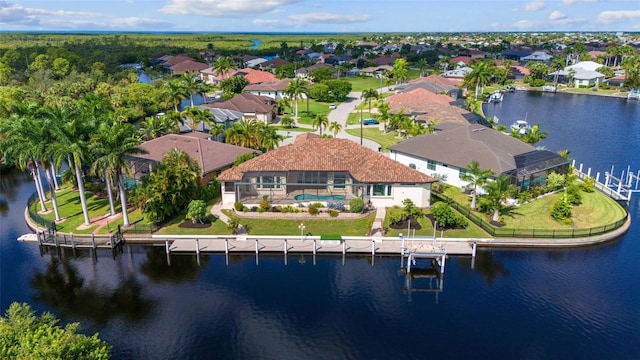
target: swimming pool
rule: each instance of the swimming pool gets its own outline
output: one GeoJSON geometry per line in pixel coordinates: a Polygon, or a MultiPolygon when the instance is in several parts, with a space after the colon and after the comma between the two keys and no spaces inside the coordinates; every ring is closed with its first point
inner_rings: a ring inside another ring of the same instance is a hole
{"type": "Polygon", "coordinates": [[[309,194],[299,194],[295,196],[294,195],[294,199],[298,201],[307,200],[329,201],[338,201],[345,200],[345,196],[339,195],[331,195],[321,196],[309,194]]]}

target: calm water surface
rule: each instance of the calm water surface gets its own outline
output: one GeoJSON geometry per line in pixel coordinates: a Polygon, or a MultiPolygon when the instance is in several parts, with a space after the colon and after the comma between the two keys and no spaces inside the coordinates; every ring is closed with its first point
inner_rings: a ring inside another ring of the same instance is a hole
{"type": "MultiPolygon", "coordinates": [[[[639,195],[629,206],[635,222],[623,239],[600,246],[565,250],[480,251],[473,267],[469,258],[454,258],[447,263],[442,292],[405,292],[405,277],[400,272],[400,257],[374,258],[349,256],[343,266],[341,257],[318,257],[314,266],[312,256],[289,255],[286,267],[282,256],[260,256],[258,266],[254,256],[201,255],[199,267],[195,256],[173,255],[168,267],[162,247],[133,247],[114,260],[105,252],[95,262],[87,252],[41,253],[36,245],[19,243],[14,238],[27,231],[22,217],[26,199],[35,190],[27,177],[3,173],[0,191],[9,208],[3,207],[0,220],[0,307],[4,311],[12,301],[29,301],[36,309],[52,311],[66,322],[81,321],[85,333],[99,332],[101,337],[114,346],[114,359],[419,359],[447,356],[451,358],[540,359],[640,359],[640,287],[638,259],[640,255],[639,195]]],[[[515,93],[506,95],[504,103],[490,106],[505,125],[525,116],[532,124],[538,123],[551,135],[540,144],[551,150],[572,149],[571,155],[601,172],[613,165],[639,169],[640,105],[617,100],[583,96],[515,93]]],[[[429,279],[414,280],[414,289],[427,289],[432,284],[429,279]]]]}

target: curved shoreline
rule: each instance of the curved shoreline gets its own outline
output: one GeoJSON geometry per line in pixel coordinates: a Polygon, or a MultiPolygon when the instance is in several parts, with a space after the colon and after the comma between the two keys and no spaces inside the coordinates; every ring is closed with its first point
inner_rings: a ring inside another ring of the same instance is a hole
{"type": "MultiPolygon", "coordinates": [[[[627,232],[631,225],[631,216],[628,216],[626,221],[623,225],[616,229],[604,234],[588,237],[554,239],[534,238],[476,238],[468,239],[469,242],[475,242],[478,247],[495,248],[497,249],[502,248],[506,249],[511,248],[545,248],[554,249],[583,247],[596,245],[619,239],[627,232]]],[[[25,220],[29,228],[35,232],[44,232],[46,230],[35,223],[29,216],[28,208],[25,208],[25,220]]],[[[164,243],[164,240],[153,239],[150,233],[142,242],[141,235],[135,235],[136,239],[132,243],[148,244],[153,243],[164,243]]],[[[90,235],[74,234],[78,238],[85,236],[90,238],[90,235]]],[[[292,235],[282,235],[283,238],[292,235]]],[[[447,242],[447,237],[442,240],[447,242]]],[[[67,233],[58,233],[68,235],[67,233]]],[[[425,241],[431,242],[431,239],[425,241]]],[[[452,239],[451,241],[457,241],[452,239]]]]}

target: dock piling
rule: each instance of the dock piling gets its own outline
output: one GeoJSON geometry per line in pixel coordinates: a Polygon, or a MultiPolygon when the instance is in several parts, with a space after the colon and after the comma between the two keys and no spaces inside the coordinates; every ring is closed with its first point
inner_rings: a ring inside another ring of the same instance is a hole
{"type": "Polygon", "coordinates": [[[313,255],[316,255],[317,249],[317,244],[316,239],[314,239],[313,246],[313,255]]]}
{"type": "Polygon", "coordinates": [[[199,239],[195,239],[196,250],[196,254],[199,255],[200,253],[199,239]]]}
{"type": "MultiPolygon", "coordinates": [[[[284,241],[284,245],[283,243],[284,249],[284,251],[283,249],[285,255],[287,255],[288,249],[287,240],[285,237],[284,241]]],[[[285,258],[285,266],[286,264],[286,256],[285,258]]]]}
{"type": "Polygon", "coordinates": [[[228,239],[225,238],[225,254],[228,255],[229,253],[229,244],[228,239]]]}

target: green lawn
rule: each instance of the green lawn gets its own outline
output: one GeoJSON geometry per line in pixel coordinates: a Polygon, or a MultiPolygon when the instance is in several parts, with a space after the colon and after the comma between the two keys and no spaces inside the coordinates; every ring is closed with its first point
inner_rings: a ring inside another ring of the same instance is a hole
{"type": "MultiPolygon", "coordinates": [[[[622,207],[609,197],[598,191],[591,193],[582,192],[583,201],[581,205],[573,207],[572,224],[566,224],[556,221],[550,216],[550,211],[556,199],[560,197],[560,193],[547,196],[517,207],[502,215],[502,220],[505,224],[505,228],[528,229],[548,229],[552,230],[563,229],[584,229],[598,227],[614,223],[624,218],[626,213],[622,207]]],[[[458,188],[448,187],[444,193],[458,203],[470,209],[471,197],[462,193],[458,188]]],[[[480,216],[484,216],[486,220],[490,220],[489,215],[476,212],[480,216]]]]}
{"type": "MultiPolygon", "coordinates": [[[[362,114],[359,112],[354,112],[350,113],[347,120],[346,125],[356,125],[360,123],[360,116],[362,116],[362,119],[373,118],[375,118],[375,116],[367,111],[363,111],[362,114]]],[[[359,137],[359,132],[358,135],[359,137]]]]}
{"type": "MultiPolygon", "coordinates": [[[[352,84],[352,91],[357,92],[362,92],[363,90],[372,88],[377,90],[381,87],[381,83],[380,78],[376,78],[367,76],[358,76],[356,77],[346,78],[346,80],[352,84]]],[[[382,86],[385,87],[385,79],[382,79],[382,86]]]]}
{"type": "Polygon", "coordinates": [[[346,236],[365,236],[370,230],[375,217],[375,212],[361,219],[353,220],[325,219],[311,220],[313,219],[302,220],[274,219],[263,220],[261,219],[247,219],[235,217],[231,211],[227,210],[223,210],[226,215],[233,219],[235,219],[244,226],[248,226],[248,233],[254,235],[300,235],[299,224],[304,222],[305,228],[305,234],[309,233],[314,236],[328,234],[338,234],[346,236]]]}
{"type": "MultiPolygon", "coordinates": [[[[375,126],[373,127],[364,127],[363,132],[363,137],[374,141],[382,146],[382,150],[386,152],[388,147],[397,144],[405,139],[397,138],[395,131],[384,134],[375,126]]],[[[352,135],[359,137],[360,135],[360,129],[347,129],[346,132],[352,135]]]]}
{"type": "MultiPolygon", "coordinates": [[[[306,99],[299,100],[298,109],[299,122],[303,124],[311,125],[313,122],[313,120],[317,114],[322,114],[326,115],[329,111],[329,103],[319,102],[309,98],[309,114],[306,113],[307,107],[307,103],[306,99]]],[[[295,116],[295,102],[292,102],[292,109],[286,109],[291,112],[286,113],[291,116],[295,116]]]]}
{"type": "MultiPolygon", "coordinates": [[[[490,237],[489,235],[476,225],[469,221],[469,223],[466,229],[452,229],[444,231],[444,237],[451,238],[483,238],[490,237]]],[[[388,230],[385,236],[394,237],[398,237],[400,233],[407,234],[407,229],[394,229],[389,227],[390,221],[389,222],[390,215],[402,213],[402,208],[387,208],[386,215],[383,225],[384,228],[388,230]]],[[[421,229],[415,231],[415,236],[433,236],[433,226],[431,222],[426,216],[417,221],[421,225],[421,229]]],[[[430,214],[429,209],[425,210],[425,214],[430,214]]],[[[441,237],[441,232],[438,232],[437,237],[441,237]]],[[[413,230],[411,230],[411,234],[413,235],[413,230]]]]}
{"type": "Polygon", "coordinates": [[[295,127],[289,128],[281,126],[272,126],[278,130],[284,131],[297,132],[313,132],[317,129],[300,127],[295,127]]]}
{"type": "MultiPolygon", "coordinates": [[[[60,215],[64,220],[56,225],[58,231],[69,233],[88,234],[92,232],[95,225],[86,229],[78,230],[77,227],[83,224],[84,220],[79,193],[72,189],[70,185],[63,185],[61,190],[56,193],[57,202],[60,215]]],[[[109,214],[109,206],[108,199],[104,198],[97,198],[90,193],[86,192],[87,202],[90,219],[101,216],[109,214]]],[[[45,204],[50,211],[46,214],[38,214],[48,220],[53,221],[55,217],[50,200],[45,204]]],[[[40,210],[39,202],[34,202],[31,207],[32,212],[36,212],[40,210]]],[[[115,211],[120,211],[119,203],[115,211]]]]}

